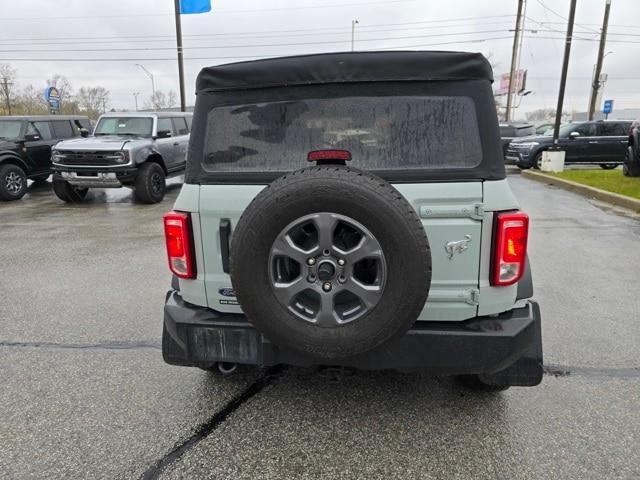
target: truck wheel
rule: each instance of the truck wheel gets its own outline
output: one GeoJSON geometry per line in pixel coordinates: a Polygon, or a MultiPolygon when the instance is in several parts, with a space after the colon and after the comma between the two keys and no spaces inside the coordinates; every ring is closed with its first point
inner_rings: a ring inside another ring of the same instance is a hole
{"type": "Polygon", "coordinates": [[[17,200],[23,197],[26,192],[27,186],[27,179],[24,170],[18,166],[13,164],[0,165],[0,199],[5,200],[17,200]]]}
{"type": "Polygon", "coordinates": [[[372,174],[354,169],[335,165],[306,168],[281,177],[260,192],[243,213],[233,233],[230,260],[232,284],[244,313],[259,331],[276,344],[311,357],[328,360],[361,354],[405,333],[415,321],[425,304],[431,281],[431,256],[428,240],[421,221],[414,209],[393,186],[372,174]]]}
{"type": "Polygon", "coordinates": [[[80,188],[72,185],[68,182],[63,180],[57,179],[54,176],[53,183],[53,190],[57,197],[65,202],[70,203],[79,203],[83,201],[87,194],[88,190],[87,188],[80,188]]]}
{"type": "Polygon", "coordinates": [[[619,164],[602,163],[604,164],[599,164],[600,168],[607,170],[615,169],[618,165],[619,164]]]}
{"type": "Polygon", "coordinates": [[[542,162],[542,152],[536,155],[533,162],[533,167],[538,170],[541,170],[542,162]]]}
{"type": "Polygon", "coordinates": [[[149,204],[161,202],[165,193],[166,184],[164,171],[159,164],[153,162],[149,162],[143,164],[140,168],[136,177],[134,187],[135,196],[140,202],[149,204]]]}
{"type": "Polygon", "coordinates": [[[462,375],[458,376],[458,379],[461,384],[468,389],[477,391],[488,392],[499,392],[507,390],[509,386],[494,385],[483,382],[483,381],[480,375],[474,375],[462,375]]]}

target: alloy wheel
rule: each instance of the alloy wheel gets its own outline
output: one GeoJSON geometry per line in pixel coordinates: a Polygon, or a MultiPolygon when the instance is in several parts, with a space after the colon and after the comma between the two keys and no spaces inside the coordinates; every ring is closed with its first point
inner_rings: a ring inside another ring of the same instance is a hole
{"type": "Polygon", "coordinates": [[[386,278],[386,263],[383,251],[377,239],[365,226],[350,217],[333,213],[323,212],[304,216],[291,223],[281,231],[274,241],[269,258],[269,271],[272,289],[278,301],[298,318],[322,327],[333,327],[348,323],[363,316],[374,308],[382,296],[386,278]]]}

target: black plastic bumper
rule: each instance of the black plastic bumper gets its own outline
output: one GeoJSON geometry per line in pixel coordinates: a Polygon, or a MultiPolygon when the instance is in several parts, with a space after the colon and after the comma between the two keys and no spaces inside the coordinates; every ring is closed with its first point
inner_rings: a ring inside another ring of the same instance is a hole
{"type": "MultiPolygon", "coordinates": [[[[418,322],[403,336],[364,354],[331,362],[332,365],[348,366],[363,369],[396,369],[401,370],[422,369],[435,375],[480,374],[485,382],[500,385],[537,385],[542,379],[542,355],[540,311],[537,302],[527,301],[524,307],[492,317],[480,317],[462,322],[418,322]]],[[[163,357],[167,363],[176,365],[208,367],[219,361],[266,366],[280,364],[307,366],[327,363],[275,345],[262,335],[241,314],[225,314],[183,302],[178,291],[168,291],[164,312],[163,357]]]]}

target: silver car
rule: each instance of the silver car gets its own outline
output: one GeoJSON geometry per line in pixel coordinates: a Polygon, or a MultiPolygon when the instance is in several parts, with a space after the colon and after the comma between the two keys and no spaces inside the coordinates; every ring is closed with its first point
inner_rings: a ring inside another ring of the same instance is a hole
{"type": "Polygon", "coordinates": [[[99,118],[92,137],[73,139],[59,142],[52,148],[53,184],[55,194],[65,202],[78,202],[84,200],[89,188],[116,188],[128,185],[133,188],[137,199],[144,203],[158,203],[164,198],[166,177],[183,174],[185,168],[192,114],[177,112],[106,113],[99,118]]]}

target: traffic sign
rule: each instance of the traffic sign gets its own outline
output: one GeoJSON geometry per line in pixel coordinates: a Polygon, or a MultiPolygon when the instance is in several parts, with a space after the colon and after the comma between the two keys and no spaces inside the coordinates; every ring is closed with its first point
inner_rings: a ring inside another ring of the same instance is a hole
{"type": "Polygon", "coordinates": [[[610,99],[604,101],[603,109],[603,113],[608,115],[608,114],[612,113],[614,100],[610,99]]]}

